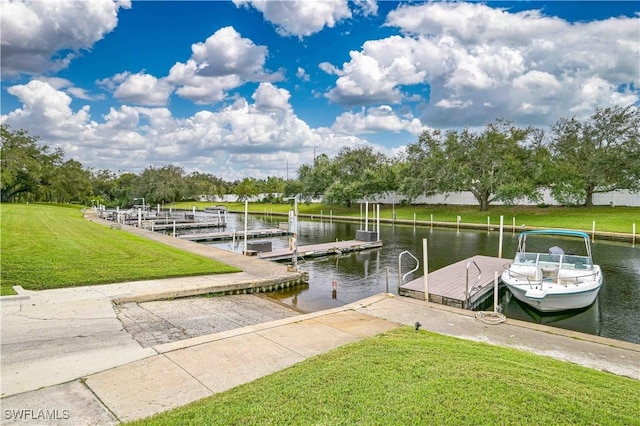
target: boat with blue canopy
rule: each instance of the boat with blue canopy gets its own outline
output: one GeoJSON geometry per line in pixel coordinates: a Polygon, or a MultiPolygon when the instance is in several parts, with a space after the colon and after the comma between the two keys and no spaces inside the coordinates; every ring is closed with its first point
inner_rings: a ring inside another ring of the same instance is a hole
{"type": "Polygon", "coordinates": [[[518,247],[514,260],[502,274],[502,281],[517,299],[542,312],[554,312],[585,308],[594,302],[603,283],[601,268],[593,263],[591,251],[591,243],[589,235],[581,231],[567,230],[533,230],[520,233],[518,247]]]}

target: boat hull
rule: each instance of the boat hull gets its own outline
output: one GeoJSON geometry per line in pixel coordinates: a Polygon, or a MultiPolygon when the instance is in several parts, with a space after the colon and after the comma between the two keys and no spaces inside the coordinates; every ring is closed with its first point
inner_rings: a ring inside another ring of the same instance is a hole
{"type": "Polygon", "coordinates": [[[522,302],[527,304],[541,312],[555,312],[567,310],[581,309],[590,306],[596,299],[602,283],[602,276],[598,272],[596,280],[578,285],[572,285],[568,286],[554,283],[544,283],[541,285],[531,285],[528,283],[512,279],[506,271],[502,276],[502,280],[513,295],[515,297],[522,302]]]}

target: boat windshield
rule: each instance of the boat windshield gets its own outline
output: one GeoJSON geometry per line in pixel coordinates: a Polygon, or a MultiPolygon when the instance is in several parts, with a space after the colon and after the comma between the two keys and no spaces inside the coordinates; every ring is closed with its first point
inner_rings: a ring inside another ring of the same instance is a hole
{"type": "Polygon", "coordinates": [[[571,255],[557,254],[537,253],[523,252],[525,253],[518,253],[513,263],[515,265],[526,265],[547,268],[556,268],[576,270],[589,270],[593,269],[593,264],[591,258],[586,256],[571,255]]]}
{"type": "MultiPolygon", "coordinates": [[[[541,255],[546,252],[550,256],[568,255],[582,257],[591,257],[591,250],[589,236],[580,232],[574,232],[578,235],[565,235],[560,231],[548,234],[544,232],[552,232],[550,231],[527,231],[520,235],[516,257],[523,255],[529,256],[528,259],[532,260],[531,256],[536,256],[539,252],[541,255]],[[578,236],[582,238],[576,238],[578,236]]],[[[557,257],[544,258],[545,261],[554,262],[558,263],[557,257]]],[[[564,260],[570,263],[570,260],[564,260]]],[[[563,231],[568,233],[570,231],[563,231]]]]}

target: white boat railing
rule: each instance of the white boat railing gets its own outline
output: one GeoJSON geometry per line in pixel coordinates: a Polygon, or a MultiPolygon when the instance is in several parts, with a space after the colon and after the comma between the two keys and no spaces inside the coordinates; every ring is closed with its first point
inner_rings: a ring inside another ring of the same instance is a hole
{"type": "Polygon", "coordinates": [[[591,259],[587,256],[563,255],[540,253],[521,253],[516,257],[516,261],[508,269],[509,276],[527,282],[530,288],[534,286],[543,286],[545,282],[549,284],[560,284],[564,285],[581,283],[590,279],[595,279],[599,272],[594,269],[591,259]],[[517,267],[531,268],[525,272],[517,271],[517,267]],[[544,276],[545,272],[551,272],[553,276],[544,276]],[[587,273],[577,273],[583,269],[587,273]],[[535,276],[532,278],[532,270],[535,276]]]}
{"type": "Polygon", "coordinates": [[[515,271],[510,267],[507,270],[509,277],[515,277],[515,278],[523,281],[526,280],[528,284],[532,289],[533,285],[537,285],[542,284],[543,280],[541,279],[532,279],[530,275],[528,274],[522,273],[515,271]]]}

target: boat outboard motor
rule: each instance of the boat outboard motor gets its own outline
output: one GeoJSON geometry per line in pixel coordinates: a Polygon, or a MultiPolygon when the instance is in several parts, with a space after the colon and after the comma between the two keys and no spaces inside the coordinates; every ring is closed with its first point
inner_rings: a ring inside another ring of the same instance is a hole
{"type": "Polygon", "coordinates": [[[561,257],[564,253],[564,251],[561,247],[555,246],[553,246],[549,248],[549,253],[552,257],[552,261],[555,262],[559,262],[561,257]]]}
{"type": "Polygon", "coordinates": [[[560,247],[556,246],[553,246],[549,248],[549,254],[552,255],[562,255],[564,254],[564,250],[560,247]]]}

